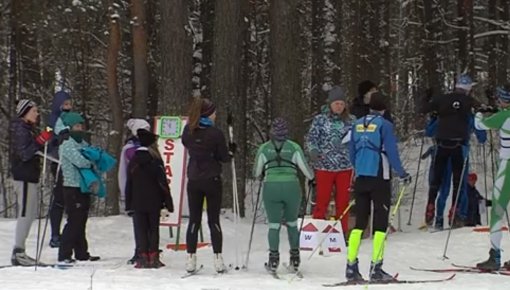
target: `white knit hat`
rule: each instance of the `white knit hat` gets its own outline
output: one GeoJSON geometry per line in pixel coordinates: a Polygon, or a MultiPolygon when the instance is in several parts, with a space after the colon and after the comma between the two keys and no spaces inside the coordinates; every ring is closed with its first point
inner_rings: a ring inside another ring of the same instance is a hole
{"type": "Polygon", "coordinates": [[[150,131],[150,125],[146,120],[142,119],[129,119],[126,124],[128,128],[131,132],[133,136],[137,136],[137,131],[140,129],[144,129],[148,131],[150,131]]]}

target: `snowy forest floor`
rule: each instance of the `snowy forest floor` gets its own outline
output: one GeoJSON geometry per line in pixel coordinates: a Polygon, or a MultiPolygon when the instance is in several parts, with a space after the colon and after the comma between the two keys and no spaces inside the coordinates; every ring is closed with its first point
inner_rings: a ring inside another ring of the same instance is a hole
{"type": "MultiPolygon", "coordinates": [[[[212,248],[208,247],[198,250],[198,263],[205,267],[198,275],[183,279],[186,252],[174,252],[166,249],[164,245],[175,240],[170,240],[167,227],[161,227],[160,248],[164,249],[162,260],[167,266],[160,269],[138,270],[125,263],[133,253],[133,238],[131,220],[125,216],[95,217],[89,219],[87,229],[90,253],[102,257],[101,261],[65,270],[48,268],[39,268],[36,273],[33,268],[0,268],[0,290],[26,289],[85,290],[102,289],[135,290],[146,289],[190,289],[205,290],[250,289],[321,289],[323,283],[343,282],[346,262],[345,253],[328,257],[316,255],[308,261],[309,252],[302,252],[302,272],[305,279],[293,281],[274,279],[266,273],[263,264],[267,258],[267,225],[260,223],[256,225],[251,256],[248,270],[232,271],[221,276],[214,276],[212,248]]],[[[400,231],[389,236],[385,253],[385,270],[391,273],[399,273],[400,279],[431,279],[447,277],[447,274],[410,271],[409,266],[428,268],[449,268],[451,263],[471,265],[488,258],[489,242],[488,233],[474,233],[470,227],[452,231],[448,254],[449,260],[442,260],[444,246],[448,232],[429,233],[418,230],[423,221],[426,198],[428,162],[421,162],[418,187],[411,226],[407,225],[412,187],[408,189],[401,212],[400,231]]],[[[510,277],[487,274],[459,274],[452,281],[435,284],[425,284],[370,286],[349,286],[353,289],[371,288],[390,289],[510,289],[510,277]]],[[[251,217],[242,220],[236,237],[232,220],[223,214],[222,223],[224,239],[224,258],[226,264],[236,264],[235,245],[239,246],[239,267],[244,263],[250,229],[251,217]]],[[[0,265],[9,264],[14,237],[15,219],[0,219],[0,265]]],[[[368,272],[372,248],[370,238],[362,242],[360,254],[360,269],[365,278],[368,272]]],[[[416,173],[418,152],[420,147],[412,146],[404,156],[406,166],[410,172],[416,173]]],[[[288,261],[288,247],[286,229],[282,226],[280,250],[282,263],[288,261]]],[[[46,240],[41,261],[48,263],[56,262],[58,250],[49,248],[46,240]]],[[[27,253],[35,256],[37,225],[36,221],[27,242],[27,253]]],[[[484,195],[484,185],[479,158],[472,156],[472,166],[479,174],[478,190],[484,195]]],[[[510,259],[510,235],[504,232],[502,246],[509,251],[502,253],[504,261],[510,259]]],[[[206,219],[204,215],[204,238],[209,241],[206,219]]],[[[181,241],[185,240],[182,230],[181,241]]],[[[397,218],[394,224],[398,226],[397,218]]]]}

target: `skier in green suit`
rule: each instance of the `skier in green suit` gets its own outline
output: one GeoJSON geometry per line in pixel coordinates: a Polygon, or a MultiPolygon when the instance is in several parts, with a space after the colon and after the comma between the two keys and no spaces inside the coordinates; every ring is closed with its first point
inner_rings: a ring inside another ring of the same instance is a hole
{"type": "Polygon", "coordinates": [[[267,267],[269,271],[275,272],[279,264],[279,235],[282,218],[286,221],[288,236],[290,247],[290,261],[289,265],[297,271],[300,263],[299,246],[298,214],[301,201],[301,188],[298,176],[298,170],[301,170],[306,177],[311,181],[314,179],[314,174],[307,164],[301,147],[296,143],[288,139],[288,126],[286,121],[281,118],[277,118],[273,121],[270,133],[270,140],[259,147],[255,160],[254,171],[254,177],[263,177],[263,201],[269,224],[268,238],[270,251],[267,267]]]}
{"type": "MultiPolygon", "coordinates": [[[[504,85],[506,86],[497,88],[497,94],[500,110],[490,117],[484,117],[482,113],[478,112],[475,116],[475,127],[479,130],[486,130],[495,129],[499,130],[500,142],[499,160],[497,174],[494,182],[490,223],[490,237],[491,247],[488,260],[477,264],[478,269],[491,271],[500,269],[501,263],[501,248],[502,232],[501,230],[507,210],[510,199],[510,103],[510,85],[504,85]]],[[[502,266],[507,269],[510,269],[510,260],[502,266]]]]}

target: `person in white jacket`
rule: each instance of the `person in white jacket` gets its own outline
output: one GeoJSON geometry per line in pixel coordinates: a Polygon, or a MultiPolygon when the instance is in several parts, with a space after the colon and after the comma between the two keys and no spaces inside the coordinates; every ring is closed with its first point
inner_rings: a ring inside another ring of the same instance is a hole
{"type": "MultiPolygon", "coordinates": [[[[120,192],[121,200],[125,200],[125,190],[127,178],[127,172],[128,166],[130,161],[134,155],[137,148],[141,146],[137,136],[137,131],[140,129],[144,129],[150,132],[150,124],[146,120],[142,119],[129,119],[126,124],[127,128],[131,131],[131,136],[126,142],[122,149],[119,162],[118,175],[118,183],[120,192]]],[[[138,256],[137,245],[135,245],[135,249],[133,257],[129,261],[128,259],[128,264],[134,264],[137,260],[138,256]]],[[[133,213],[129,212],[127,214],[131,217],[133,213]]],[[[133,228],[135,226],[133,220],[133,228]]]]}

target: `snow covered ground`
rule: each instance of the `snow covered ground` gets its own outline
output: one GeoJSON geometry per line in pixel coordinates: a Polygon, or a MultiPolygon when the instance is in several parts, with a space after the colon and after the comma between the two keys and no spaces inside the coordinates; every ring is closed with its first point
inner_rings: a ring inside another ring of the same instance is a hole
{"type": "MultiPolygon", "coordinates": [[[[88,233],[90,252],[102,256],[102,261],[91,265],[66,270],[46,268],[39,268],[36,273],[33,268],[10,268],[0,269],[0,289],[56,289],[74,290],[101,289],[198,289],[202,290],[223,289],[322,289],[321,284],[343,280],[345,265],[345,255],[325,257],[316,255],[308,262],[308,253],[302,253],[302,271],[305,278],[299,281],[276,280],[267,274],[262,266],[266,258],[266,226],[261,224],[256,227],[254,244],[248,271],[231,271],[223,276],[215,277],[212,266],[212,252],[210,248],[204,248],[198,251],[199,261],[205,268],[199,275],[182,279],[185,256],[184,252],[164,251],[163,260],[168,266],[161,269],[140,270],[124,264],[132,253],[133,245],[130,220],[123,216],[102,218],[90,218],[88,226],[88,233]]],[[[386,270],[393,273],[398,272],[401,279],[416,279],[445,277],[449,274],[418,272],[410,270],[408,266],[425,267],[448,267],[451,262],[470,265],[487,257],[488,247],[488,239],[486,234],[474,233],[468,228],[453,231],[448,255],[450,260],[441,260],[447,232],[435,233],[420,232],[415,228],[420,224],[417,220],[411,227],[404,226],[403,231],[390,236],[386,252],[385,265],[386,270]]],[[[487,274],[458,274],[453,281],[438,284],[369,286],[380,289],[510,289],[510,277],[487,274]]],[[[250,229],[249,221],[245,220],[240,227],[238,236],[234,237],[233,223],[225,218],[223,224],[225,241],[224,252],[226,263],[235,264],[235,244],[240,245],[243,261],[250,229]]],[[[13,238],[14,220],[0,220],[0,264],[8,264],[13,238]]],[[[372,244],[367,239],[362,243],[360,258],[362,274],[367,274],[372,244]]],[[[42,260],[48,263],[56,261],[56,250],[45,246],[42,260]]],[[[27,247],[30,254],[35,253],[36,226],[34,226],[27,247]]],[[[282,233],[282,262],[288,259],[286,240],[286,233],[282,233]]],[[[161,228],[161,248],[170,241],[167,229],[161,228]]],[[[505,233],[503,247],[510,250],[510,238],[505,233]]],[[[510,260],[510,254],[504,253],[503,257],[510,260]]],[[[361,286],[351,286],[352,289],[361,289],[361,286]]]]}
{"type": "MultiPolygon", "coordinates": [[[[165,249],[162,259],[167,266],[160,269],[139,270],[125,264],[133,252],[132,226],[129,218],[124,216],[89,218],[88,229],[89,250],[92,254],[102,256],[102,261],[65,270],[46,268],[39,268],[36,273],[33,268],[10,268],[0,269],[0,290],[27,289],[77,290],[110,289],[126,290],[135,289],[184,289],[188,290],[279,289],[325,289],[320,284],[344,281],[345,254],[327,257],[317,255],[308,261],[309,252],[302,252],[302,272],[306,278],[298,281],[276,280],[265,272],[263,265],[267,257],[267,244],[266,240],[267,224],[257,224],[254,236],[254,241],[248,270],[231,271],[227,274],[215,277],[212,265],[212,248],[203,248],[198,251],[199,264],[204,264],[204,269],[199,275],[183,279],[185,259],[185,252],[175,252],[165,249]]],[[[449,260],[442,260],[444,245],[448,232],[428,233],[417,230],[423,221],[427,186],[425,181],[428,162],[421,163],[416,202],[411,226],[407,226],[410,198],[412,190],[408,188],[401,214],[401,231],[389,236],[385,254],[385,270],[391,273],[399,273],[400,279],[430,279],[446,277],[448,274],[420,272],[410,270],[408,266],[438,268],[450,267],[450,263],[472,265],[487,258],[489,248],[488,233],[474,233],[470,228],[459,229],[452,232],[448,254],[449,260]]],[[[487,274],[458,274],[452,281],[436,284],[391,285],[377,286],[350,286],[351,289],[373,288],[384,289],[510,289],[510,277],[487,274]]],[[[224,238],[224,257],[227,264],[236,264],[235,253],[235,245],[239,245],[240,253],[239,265],[243,264],[247,247],[251,218],[242,220],[237,237],[231,220],[223,216],[222,223],[224,238]]],[[[0,265],[9,264],[14,236],[15,221],[10,219],[0,219],[0,265]]],[[[367,275],[372,248],[370,240],[364,240],[360,251],[361,273],[367,275]]],[[[49,248],[46,241],[41,261],[49,263],[56,262],[57,250],[49,248]]],[[[282,228],[280,249],[282,262],[288,260],[288,248],[285,228],[282,228]]],[[[37,227],[35,222],[27,244],[27,252],[34,256],[37,227]]],[[[510,260],[510,236],[504,232],[502,246],[508,251],[503,253],[503,259],[510,260]]],[[[161,249],[170,241],[167,228],[161,227],[161,249]]],[[[417,163],[415,158],[405,157],[409,172],[416,172],[417,163]]],[[[407,156],[418,156],[419,147],[413,146],[407,156]]],[[[478,187],[483,194],[483,179],[480,175],[478,187]]],[[[208,241],[208,232],[204,218],[205,236],[208,241]]],[[[481,169],[473,157],[473,167],[481,169]]],[[[394,223],[398,227],[398,218],[394,223]]]]}

